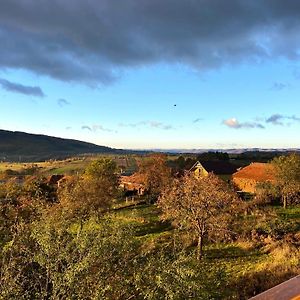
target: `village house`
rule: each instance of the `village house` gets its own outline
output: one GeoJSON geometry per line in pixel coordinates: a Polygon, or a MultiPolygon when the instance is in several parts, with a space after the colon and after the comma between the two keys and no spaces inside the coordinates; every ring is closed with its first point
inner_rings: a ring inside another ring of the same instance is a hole
{"type": "Polygon", "coordinates": [[[236,186],[240,192],[249,193],[255,193],[256,188],[257,184],[267,182],[273,182],[275,179],[273,166],[268,163],[251,163],[251,164],[239,170],[233,174],[233,182],[236,186]]]}
{"type": "Polygon", "coordinates": [[[189,172],[193,172],[194,173],[196,177],[206,176],[210,173],[213,173],[223,179],[226,180],[230,179],[232,174],[238,169],[235,166],[228,162],[224,161],[197,161],[189,170],[189,172]]]}
{"type": "Polygon", "coordinates": [[[123,190],[132,194],[136,194],[140,196],[144,195],[146,191],[141,175],[135,173],[130,176],[121,176],[120,181],[120,188],[124,189],[123,190]]]}

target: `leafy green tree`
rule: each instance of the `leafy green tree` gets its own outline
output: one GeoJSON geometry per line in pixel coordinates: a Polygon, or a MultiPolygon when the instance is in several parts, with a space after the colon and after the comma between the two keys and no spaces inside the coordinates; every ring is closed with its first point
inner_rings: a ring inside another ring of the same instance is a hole
{"type": "Polygon", "coordinates": [[[87,168],[82,176],[76,178],[68,183],[65,187],[60,190],[59,195],[60,206],[67,218],[76,218],[81,222],[93,215],[101,216],[100,215],[109,209],[114,199],[118,192],[118,177],[116,164],[112,161],[107,159],[98,159],[100,160],[93,161],[87,168]]]}
{"type": "Polygon", "coordinates": [[[295,153],[285,156],[281,156],[273,159],[272,164],[274,168],[276,181],[275,184],[279,188],[281,195],[283,206],[285,209],[289,203],[297,202],[299,200],[300,190],[300,155],[295,153]]]}
{"type": "Polygon", "coordinates": [[[181,179],[174,181],[173,185],[165,190],[159,199],[158,205],[162,210],[162,218],[166,220],[170,219],[174,221],[176,225],[193,231],[198,236],[198,259],[202,259],[204,238],[209,234],[226,234],[228,225],[235,210],[238,202],[235,195],[223,181],[211,173],[206,177],[197,178],[190,173],[181,179]]]}

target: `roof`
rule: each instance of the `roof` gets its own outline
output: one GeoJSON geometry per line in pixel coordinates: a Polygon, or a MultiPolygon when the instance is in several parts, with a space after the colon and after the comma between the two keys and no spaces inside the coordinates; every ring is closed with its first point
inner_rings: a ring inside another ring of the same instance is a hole
{"type": "Polygon", "coordinates": [[[196,168],[202,165],[203,168],[208,172],[212,172],[217,175],[233,174],[233,173],[237,171],[237,167],[232,164],[231,163],[226,161],[221,161],[216,160],[212,161],[197,161],[190,170],[191,171],[196,168]]]}
{"type": "Polygon", "coordinates": [[[241,169],[237,172],[233,174],[233,178],[237,178],[250,179],[258,181],[273,181],[275,180],[274,169],[272,165],[268,163],[251,163],[251,164],[241,169]]]}
{"type": "Polygon", "coordinates": [[[300,299],[300,275],[297,276],[276,286],[250,299],[251,300],[282,300],[293,300],[300,299]]]}
{"type": "Polygon", "coordinates": [[[133,187],[134,188],[143,187],[144,185],[144,177],[137,173],[132,174],[134,175],[128,176],[121,176],[120,180],[121,184],[125,185],[129,185],[133,187]]]}

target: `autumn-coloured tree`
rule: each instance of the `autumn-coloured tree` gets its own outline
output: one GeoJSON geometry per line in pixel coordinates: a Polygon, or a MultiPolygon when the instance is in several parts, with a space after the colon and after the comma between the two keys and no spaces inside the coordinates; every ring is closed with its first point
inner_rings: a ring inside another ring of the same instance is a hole
{"type": "Polygon", "coordinates": [[[93,214],[98,215],[107,210],[110,206],[118,190],[118,178],[116,165],[114,161],[107,159],[98,159],[100,160],[93,161],[86,169],[83,175],[75,180],[72,180],[60,191],[59,196],[60,203],[65,213],[71,217],[75,217],[82,221],[93,214]]]}
{"type": "Polygon", "coordinates": [[[202,259],[204,238],[210,233],[225,233],[232,215],[238,202],[235,195],[223,181],[213,174],[197,178],[191,174],[187,174],[180,180],[175,180],[172,186],[165,190],[159,199],[158,205],[162,210],[162,219],[166,220],[168,219],[173,220],[176,225],[192,230],[198,236],[198,259],[202,259]]]}
{"type": "Polygon", "coordinates": [[[300,193],[300,155],[294,153],[287,156],[281,156],[276,158],[271,162],[274,167],[276,181],[275,185],[277,185],[281,193],[282,203],[283,201],[283,207],[286,208],[288,203],[294,202],[293,200],[297,201],[300,193]]]}
{"type": "Polygon", "coordinates": [[[138,172],[142,179],[146,189],[152,198],[152,199],[156,200],[160,194],[163,189],[170,184],[171,180],[171,171],[167,164],[167,156],[163,154],[153,154],[148,157],[142,160],[139,165],[139,172],[138,172]]]}

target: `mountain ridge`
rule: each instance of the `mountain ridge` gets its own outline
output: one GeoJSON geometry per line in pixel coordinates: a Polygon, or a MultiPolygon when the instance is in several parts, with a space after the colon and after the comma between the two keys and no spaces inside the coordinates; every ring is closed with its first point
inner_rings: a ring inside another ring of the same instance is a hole
{"type": "Polygon", "coordinates": [[[9,161],[42,161],[50,159],[58,159],[65,158],[76,155],[91,154],[128,153],[130,151],[103,146],[101,146],[90,143],[72,139],[56,137],[40,134],[36,134],[19,131],[9,131],[0,129],[0,160],[9,161]]]}

